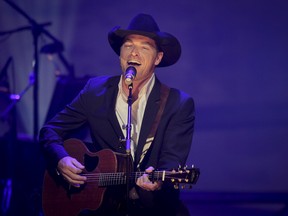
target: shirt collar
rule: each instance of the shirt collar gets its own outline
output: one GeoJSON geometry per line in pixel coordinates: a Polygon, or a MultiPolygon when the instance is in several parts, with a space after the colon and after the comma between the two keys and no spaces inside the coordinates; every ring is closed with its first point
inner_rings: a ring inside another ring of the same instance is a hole
{"type": "MultiPolygon", "coordinates": [[[[148,80],[142,88],[139,93],[138,98],[141,98],[145,94],[147,99],[150,94],[155,83],[155,74],[153,73],[149,80],[148,80]]],[[[123,76],[122,74],[120,80],[118,84],[119,91],[118,95],[121,95],[125,100],[127,99],[127,95],[125,95],[125,93],[122,87],[123,76]]]]}

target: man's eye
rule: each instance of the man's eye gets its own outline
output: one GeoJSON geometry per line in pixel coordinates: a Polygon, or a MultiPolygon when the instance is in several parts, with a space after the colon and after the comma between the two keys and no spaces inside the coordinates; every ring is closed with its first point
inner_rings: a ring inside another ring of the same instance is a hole
{"type": "Polygon", "coordinates": [[[131,48],[133,46],[130,44],[124,44],[124,47],[127,48],[131,48]]]}
{"type": "Polygon", "coordinates": [[[145,50],[149,50],[149,47],[145,46],[143,46],[142,49],[145,50]]]}

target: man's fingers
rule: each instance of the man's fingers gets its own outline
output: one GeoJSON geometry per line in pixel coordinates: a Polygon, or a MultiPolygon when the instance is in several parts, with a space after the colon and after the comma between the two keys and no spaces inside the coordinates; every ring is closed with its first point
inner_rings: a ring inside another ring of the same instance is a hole
{"type": "Polygon", "coordinates": [[[152,166],[148,167],[145,171],[146,173],[150,173],[153,172],[154,168],[152,166]]]}
{"type": "MultiPolygon", "coordinates": [[[[149,175],[147,174],[143,174],[142,176],[137,179],[136,184],[143,189],[149,191],[153,191],[161,189],[162,184],[163,183],[159,181],[153,182],[152,183],[149,179],[149,175]]],[[[150,167],[145,170],[148,173],[152,172],[155,169],[152,167],[150,167]]]]}
{"type": "Polygon", "coordinates": [[[74,158],[68,156],[61,159],[58,164],[58,169],[66,181],[73,185],[79,186],[79,184],[84,184],[87,178],[84,176],[79,175],[85,167],[74,158]]]}
{"type": "Polygon", "coordinates": [[[86,180],[86,177],[84,176],[82,176],[78,174],[76,174],[72,172],[64,173],[63,171],[62,175],[66,181],[67,180],[69,183],[74,184],[84,184],[86,180]]]}
{"type": "Polygon", "coordinates": [[[74,166],[81,170],[82,170],[86,167],[84,166],[79,162],[75,159],[74,159],[70,162],[72,162],[74,166]]]}
{"type": "Polygon", "coordinates": [[[137,179],[137,185],[143,189],[149,191],[153,191],[158,190],[162,187],[161,186],[158,182],[151,183],[153,182],[145,182],[140,180],[138,181],[137,179]]]}

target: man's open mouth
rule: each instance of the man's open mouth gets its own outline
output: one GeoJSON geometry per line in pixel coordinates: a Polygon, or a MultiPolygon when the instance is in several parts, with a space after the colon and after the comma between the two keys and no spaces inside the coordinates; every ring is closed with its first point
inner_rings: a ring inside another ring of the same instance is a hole
{"type": "Polygon", "coordinates": [[[142,64],[140,62],[136,61],[129,61],[127,62],[129,66],[139,66],[142,64]]]}

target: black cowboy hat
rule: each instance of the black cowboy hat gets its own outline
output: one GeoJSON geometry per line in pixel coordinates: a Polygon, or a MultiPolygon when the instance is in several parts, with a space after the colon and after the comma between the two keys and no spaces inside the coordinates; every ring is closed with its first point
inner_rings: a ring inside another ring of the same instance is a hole
{"type": "Polygon", "coordinates": [[[127,29],[120,29],[120,25],[115,27],[108,33],[108,39],[112,49],[117,53],[115,54],[120,55],[120,48],[122,45],[124,38],[128,35],[133,34],[142,35],[148,37],[152,39],[157,43],[158,49],[164,53],[163,57],[158,67],[163,67],[172,65],[177,62],[180,57],[181,53],[181,46],[177,38],[170,34],[165,32],[161,32],[157,24],[151,15],[144,14],[139,14],[132,19],[127,29]]]}

